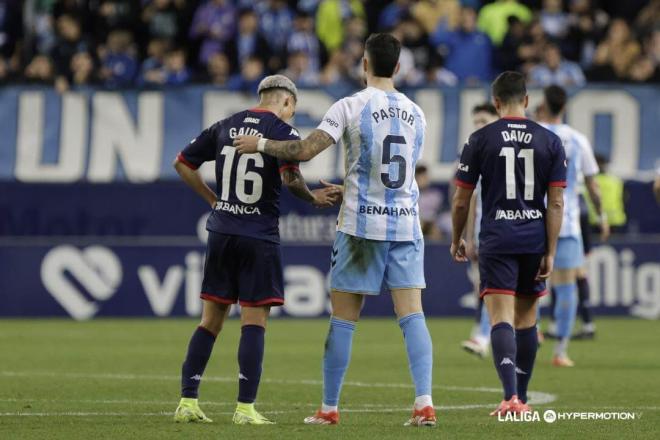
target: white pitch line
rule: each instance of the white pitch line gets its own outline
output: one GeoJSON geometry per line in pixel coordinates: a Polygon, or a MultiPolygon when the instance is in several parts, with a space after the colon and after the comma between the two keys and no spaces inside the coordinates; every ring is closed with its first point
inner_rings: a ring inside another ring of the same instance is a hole
{"type": "MultiPolygon", "coordinates": [[[[61,377],[77,379],[85,378],[89,379],[134,380],[178,381],[181,377],[172,375],[155,375],[112,373],[46,372],[42,371],[30,372],[0,371],[0,376],[11,377],[61,377]]],[[[396,383],[372,383],[356,381],[348,381],[343,384],[347,386],[371,388],[412,388],[412,384],[396,383]]],[[[558,397],[553,394],[536,391],[529,391],[528,396],[530,405],[542,405],[554,402],[558,397]]],[[[292,385],[310,385],[319,386],[324,383],[319,380],[307,379],[295,380],[263,378],[260,382],[265,383],[292,385]]],[[[442,386],[436,385],[433,389],[441,389],[449,391],[457,391],[498,393],[502,392],[499,388],[479,387],[442,386]]],[[[235,382],[238,378],[226,377],[208,376],[203,378],[204,382],[235,382]]]]}

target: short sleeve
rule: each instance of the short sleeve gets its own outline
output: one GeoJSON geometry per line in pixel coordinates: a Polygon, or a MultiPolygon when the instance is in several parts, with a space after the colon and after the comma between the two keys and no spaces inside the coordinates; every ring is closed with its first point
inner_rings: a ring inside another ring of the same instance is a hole
{"type": "Polygon", "coordinates": [[[325,132],[332,137],[336,144],[340,140],[347,125],[346,121],[347,117],[346,112],[346,105],[344,100],[340,100],[333,104],[327,112],[320,123],[317,128],[325,132]]]}
{"type": "Polygon", "coordinates": [[[595,158],[593,150],[588,140],[584,137],[579,137],[578,141],[582,150],[582,155],[583,159],[582,164],[582,172],[584,176],[588,177],[596,175],[599,171],[599,167],[595,158]]]}
{"type": "Polygon", "coordinates": [[[566,187],[567,162],[564,148],[559,138],[555,136],[553,142],[553,146],[552,150],[553,152],[549,180],[549,186],[554,187],[566,187]]]}
{"type": "MultiPolygon", "coordinates": [[[[300,140],[300,136],[298,130],[281,120],[277,120],[273,126],[271,131],[268,136],[269,139],[280,141],[287,140],[300,140]]],[[[293,161],[287,161],[278,159],[279,169],[280,173],[287,169],[299,169],[299,162],[293,161]]]]}
{"type": "Polygon", "coordinates": [[[204,162],[216,160],[216,138],[214,126],[212,126],[204,130],[200,135],[195,138],[178,154],[177,159],[185,165],[194,170],[198,169],[204,162]]]}
{"type": "Polygon", "coordinates": [[[479,152],[477,137],[473,134],[464,146],[461,153],[455,180],[455,184],[460,187],[471,189],[475,188],[480,175],[479,152]]]}

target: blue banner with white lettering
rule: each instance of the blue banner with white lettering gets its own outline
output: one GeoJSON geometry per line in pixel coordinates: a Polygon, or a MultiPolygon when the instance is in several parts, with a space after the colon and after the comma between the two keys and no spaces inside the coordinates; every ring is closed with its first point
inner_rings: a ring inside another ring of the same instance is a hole
{"type": "MultiPolygon", "coordinates": [[[[0,87],[0,180],[28,182],[149,182],[176,177],[170,163],[179,151],[204,128],[231,114],[254,106],[257,98],[204,86],[191,86],[165,91],[108,91],[89,89],[60,95],[51,89],[16,87],[0,87]]],[[[605,85],[573,90],[567,113],[567,122],[587,135],[597,152],[611,159],[611,171],[624,177],[636,177],[639,170],[649,171],[658,165],[660,130],[660,89],[656,86],[609,86],[605,85]]],[[[488,98],[487,88],[432,88],[406,91],[425,111],[428,126],[423,163],[427,164],[433,181],[447,181],[451,177],[458,148],[473,130],[470,109],[488,98]]],[[[294,123],[304,134],[316,126],[332,103],[351,91],[331,89],[302,90],[294,123]]],[[[341,177],[343,165],[340,151],[334,148],[302,167],[309,180],[341,177]]],[[[530,92],[530,110],[540,102],[542,92],[534,90],[530,92]]]]}
{"type": "MultiPolygon", "coordinates": [[[[20,244],[0,245],[0,317],[21,317],[68,316],[79,320],[113,316],[197,316],[201,311],[199,292],[203,272],[204,248],[199,241],[185,244],[151,244],[134,240],[121,243],[96,242],[69,244],[20,244]]],[[[600,246],[594,249],[588,261],[588,272],[591,278],[591,302],[597,314],[631,315],[651,319],[660,319],[660,260],[657,252],[660,242],[640,242],[600,246]]],[[[276,315],[296,317],[314,317],[326,315],[329,309],[327,280],[331,245],[283,245],[283,255],[286,305],[272,312],[276,315]]],[[[430,316],[473,315],[476,299],[470,279],[474,279],[469,265],[450,262],[448,246],[443,245],[427,245],[425,267],[427,286],[423,297],[426,314],[430,316]]],[[[369,316],[393,316],[392,303],[388,293],[375,297],[369,297],[363,314],[369,316]]]]}

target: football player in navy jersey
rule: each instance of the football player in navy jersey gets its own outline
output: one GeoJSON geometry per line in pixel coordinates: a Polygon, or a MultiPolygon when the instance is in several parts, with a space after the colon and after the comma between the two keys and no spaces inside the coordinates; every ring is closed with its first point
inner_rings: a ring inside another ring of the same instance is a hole
{"type": "Polygon", "coordinates": [[[523,74],[515,72],[504,72],[496,78],[492,85],[492,97],[500,119],[474,132],[463,149],[456,177],[457,188],[452,205],[453,234],[450,254],[457,261],[468,261],[465,242],[461,238],[466,224],[471,197],[477,182],[481,178],[482,213],[479,254],[480,290],[491,318],[491,346],[494,362],[504,390],[504,399],[491,415],[531,411],[527,403],[527,388],[533,369],[538,343],[536,322],[538,298],[546,293],[545,282],[552,270],[563,213],[563,189],[566,185],[566,157],[561,141],[557,135],[525,117],[528,98],[523,74]]]}
{"type": "Polygon", "coordinates": [[[300,139],[296,129],[284,122],[294,115],[298,92],[293,82],[280,74],[264,78],[258,88],[260,102],[258,107],[240,112],[216,123],[204,131],[179,153],[173,165],[183,181],[214,208],[206,222],[209,233],[201,295],[203,306],[201,323],[192,336],[182,368],[182,385],[181,400],[174,417],[177,422],[211,422],[198,406],[198,388],[216,338],[231,306],[237,302],[241,305],[241,336],[238,351],[239,375],[238,403],[233,419],[235,424],[268,424],[272,423],[254,409],[254,404],[262,370],[265,328],[270,307],[284,304],[283,280],[279,244],[279,200],[282,181],[298,197],[318,207],[329,207],[341,200],[341,187],[332,184],[310,192],[295,162],[284,162],[265,154],[238,154],[232,140],[239,135],[249,134],[271,139],[286,140],[300,139]],[[210,189],[196,170],[205,161],[215,161],[217,190],[210,189]]]}

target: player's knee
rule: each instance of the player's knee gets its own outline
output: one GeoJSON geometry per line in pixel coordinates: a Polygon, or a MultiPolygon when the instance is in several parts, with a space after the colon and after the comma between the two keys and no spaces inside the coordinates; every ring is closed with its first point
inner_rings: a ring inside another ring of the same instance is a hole
{"type": "Polygon", "coordinates": [[[260,326],[265,328],[271,307],[265,306],[263,307],[243,307],[241,311],[241,326],[249,325],[253,325],[260,326]]]}
{"type": "Polygon", "coordinates": [[[211,332],[217,335],[222,329],[224,321],[230,306],[228,305],[212,303],[205,301],[200,325],[211,332]]]}

